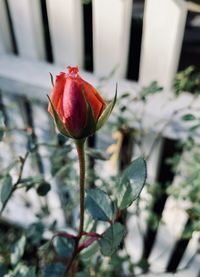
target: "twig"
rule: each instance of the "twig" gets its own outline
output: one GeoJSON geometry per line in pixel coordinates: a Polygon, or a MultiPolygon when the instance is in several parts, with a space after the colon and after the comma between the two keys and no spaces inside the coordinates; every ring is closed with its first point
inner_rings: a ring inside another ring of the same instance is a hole
{"type": "Polygon", "coordinates": [[[19,171],[19,173],[18,177],[11,190],[7,198],[4,202],[1,208],[0,212],[0,216],[1,216],[9,200],[14,192],[18,187],[18,185],[21,181],[23,171],[25,163],[29,154],[29,152],[26,152],[25,156],[23,157],[19,157],[21,164],[19,171]]]}

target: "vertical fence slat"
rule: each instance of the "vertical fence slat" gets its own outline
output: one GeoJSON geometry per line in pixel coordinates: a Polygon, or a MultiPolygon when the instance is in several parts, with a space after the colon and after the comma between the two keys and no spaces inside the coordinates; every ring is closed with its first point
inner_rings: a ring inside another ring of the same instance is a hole
{"type": "Polygon", "coordinates": [[[149,260],[150,264],[152,264],[151,271],[162,271],[166,270],[168,262],[171,256],[176,240],[180,237],[182,232],[184,228],[185,223],[187,220],[187,215],[185,211],[184,212],[184,207],[182,201],[175,200],[173,197],[168,197],[165,206],[162,216],[162,221],[159,227],[154,246],[150,255],[149,260]]]}
{"type": "Polygon", "coordinates": [[[47,0],[47,6],[48,16],[50,31],[54,62],[61,65],[78,65],[79,67],[83,67],[83,17],[82,4],[81,0],[47,0]]]}
{"type": "Polygon", "coordinates": [[[139,80],[143,85],[147,85],[150,81],[156,80],[168,90],[171,86],[172,82],[177,69],[180,54],[185,26],[187,11],[185,1],[179,0],[168,0],[164,1],[154,0],[146,0],[144,15],[143,33],[141,53],[141,59],[139,76],[139,80]]]}
{"type": "Polygon", "coordinates": [[[9,24],[7,16],[6,7],[4,1],[0,1],[0,53],[8,52],[12,52],[13,48],[12,47],[11,34],[10,36],[9,24]]]}
{"type": "Polygon", "coordinates": [[[94,54],[94,70],[97,75],[102,76],[106,76],[110,74],[115,69],[115,77],[124,77],[126,73],[127,65],[129,42],[131,21],[132,11],[132,0],[93,0],[93,42],[94,48],[93,52],[94,54]]]}
{"type": "Polygon", "coordinates": [[[26,58],[37,59],[44,59],[45,57],[43,34],[42,21],[40,8],[40,4],[39,0],[33,0],[35,1],[27,0],[22,0],[18,1],[14,0],[8,0],[11,17],[13,24],[14,32],[17,44],[17,48],[20,55],[26,58]]]}

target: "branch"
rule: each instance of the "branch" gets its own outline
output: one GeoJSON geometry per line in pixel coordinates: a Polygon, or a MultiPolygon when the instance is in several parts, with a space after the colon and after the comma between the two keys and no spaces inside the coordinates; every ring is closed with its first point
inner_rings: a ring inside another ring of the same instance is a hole
{"type": "Polygon", "coordinates": [[[7,198],[3,204],[0,211],[0,216],[1,216],[8,202],[12,195],[18,187],[18,185],[21,181],[23,171],[25,163],[28,157],[29,153],[28,151],[27,151],[24,157],[19,157],[21,165],[19,170],[19,174],[17,179],[12,188],[12,189],[9,194],[7,198]]]}

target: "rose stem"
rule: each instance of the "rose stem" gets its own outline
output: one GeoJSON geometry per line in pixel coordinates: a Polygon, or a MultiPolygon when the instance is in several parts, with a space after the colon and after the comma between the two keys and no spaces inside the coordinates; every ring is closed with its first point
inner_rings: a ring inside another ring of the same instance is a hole
{"type": "Polygon", "coordinates": [[[67,273],[70,269],[70,275],[71,277],[74,276],[75,272],[75,268],[74,261],[77,255],[77,252],[79,241],[81,238],[83,233],[84,225],[84,199],[85,179],[85,151],[84,153],[85,138],[84,140],[76,141],[75,142],[76,147],[78,156],[79,164],[79,168],[80,174],[79,178],[80,194],[80,218],[79,229],[77,238],[72,256],[64,272],[63,277],[66,276],[67,273]]]}
{"type": "Polygon", "coordinates": [[[80,239],[82,235],[84,226],[84,199],[85,181],[85,159],[84,144],[85,140],[77,143],[76,142],[76,147],[78,156],[79,164],[80,178],[79,176],[80,184],[79,182],[80,188],[80,222],[79,227],[78,238],[80,239]]]}

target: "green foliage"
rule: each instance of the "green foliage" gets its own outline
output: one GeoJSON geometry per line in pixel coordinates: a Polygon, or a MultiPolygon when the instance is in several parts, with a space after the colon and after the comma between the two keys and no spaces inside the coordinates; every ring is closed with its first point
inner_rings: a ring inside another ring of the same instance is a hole
{"type": "Polygon", "coordinates": [[[191,66],[182,71],[177,74],[175,79],[174,82],[174,88],[176,96],[178,96],[183,92],[191,92],[194,94],[199,94],[200,92],[200,74],[195,72],[195,67],[193,66],[191,66]]]}
{"type": "Polygon", "coordinates": [[[156,81],[152,81],[154,82],[151,82],[149,86],[145,87],[144,87],[140,93],[140,97],[144,100],[146,100],[147,97],[154,94],[159,93],[163,90],[163,87],[159,86],[158,82],[156,81]]]}
{"type": "Polygon", "coordinates": [[[57,236],[54,240],[54,247],[56,251],[59,256],[68,257],[70,257],[74,250],[75,245],[75,241],[74,239],[66,238],[59,236],[57,236]]]}
{"type": "Polygon", "coordinates": [[[0,263],[0,276],[3,276],[1,277],[5,276],[8,271],[8,268],[2,263],[0,263]]]}
{"type": "Polygon", "coordinates": [[[87,191],[85,202],[85,205],[88,210],[92,216],[94,220],[111,221],[113,217],[114,213],[114,205],[110,197],[103,191],[99,189],[91,189],[87,191]]]}
{"type": "Polygon", "coordinates": [[[101,252],[104,256],[110,256],[116,251],[120,244],[125,234],[125,227],[119,223],[114,223],[116,224],[111,225],[104,233],[102,237],[99,241],[100,248],[101,252]]]}
{"type": "Polygon", "coordinates": [[[2,186],[0,187],[1,203],[4,204],[7,200],[12,190],[12,179],[10,175],[8,174],[4,177],[2,186]]]}
{"type": "Polygon", "coordinates": [[[186,114],[182,116],[182,120],[187,121],[191,121],[196,120],[196,117],[192,114],[186,114]]]}
{"type": "Polygon", "coordinates": [[[31,224],[28,230],[26,230],[26,235],[29,240],[30,240],[33,245],[40,245],[38,244],[42,241],[44,230],[45,232],[45,227],[43,223],[40,221],[39,220],[38,222],[31,224]]]}
{"type": "Polygon", "coordinates": [[[62,275],[64,271],[64,265],[60,263],[56,263],[54,264],[48,265],[45,267],[43,272],[44,276],[45,277],[55,277],[62,276],[62,275]]]}
{"type": "Polygon", "coordinates": [[[1,111],[0,112],[0,143],[2,141],[4,134],[5,125],[4,121],[4,117],[1,111]]]}
{"type": "Polygon", "coordinates": [[[140,157],[136,159],[126,168],[121,177],[118,189],[118,206],[121,210],[129,207],[132,203],[134,201],[138,198],[144,186],[146,179],[147,174],[146,169],[146,165],[145,160],[141,157],[140,157]]]}
{"type": "Polygon", "coordinates": [[[24,253],[26,242],[26,237],[23,235],[13,246],[11,251],[11,255],[10,257],[11,263],[12,265],[16,265],[20,260],[22,257],[24,253]]]}

